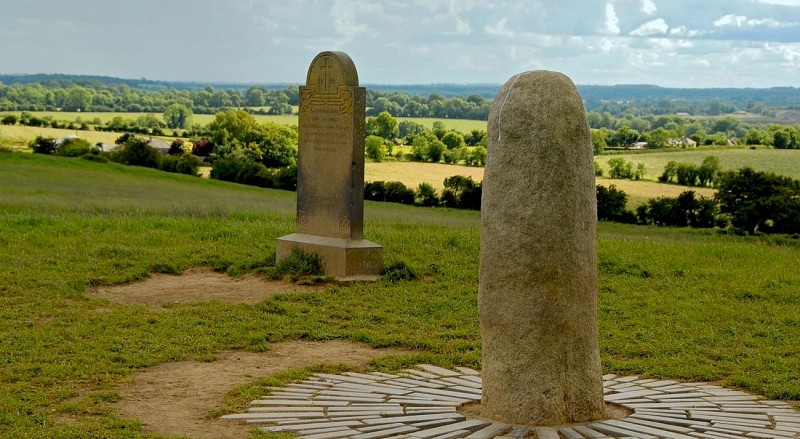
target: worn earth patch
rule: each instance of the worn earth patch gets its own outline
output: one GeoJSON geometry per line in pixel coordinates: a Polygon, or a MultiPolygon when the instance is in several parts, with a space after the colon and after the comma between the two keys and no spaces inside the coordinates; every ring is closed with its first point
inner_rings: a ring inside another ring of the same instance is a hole
{"type": "Polygon", "coordinates": [[[344,363],[356,366],[365,366],[371,358],[402,352],[397,350],[374,349],[362,344],[344,341],[310,342],[306,340],[272,344],[268,352],[258,353],[235,351],[216,352],[217,361],[211,362],[185,361],[161,364],[135,373],[133,382],[119,389],[121,399],[113,405],[122,417],[140,419],[143,433],[157,433],[165,435],[184,435],[190,438],[245,438],[251,436],[256,428],[236,421],[205,418],[209,411],[222,405],[226,394],[235,387],[290,368],[301,368],[312,364],[326,362],[344,363]]]}
{"type": "Polygon", "coordinates": [[[275,294],[320,291],[327,287],[323,285],[307,286],[294,284],[285,280],[272,281],[256,274],[248,274],[238,277],[232,277],[208,268],[197,268],[188,270],[181,275],[155,274],[137,282],[117,286],[93,288],[86,293],[91,297],[105,298],[118,303],[137,304],[160,307],[175,303],[214,301],[229,303],[244,303],[255,304],[275,294]]]}
{"type": "MultiPolygon", "coordinates": [[[[216,362],[185,361],[162,364],[135,372],[131,383],[119,388],[120,400],[112,405],[122,417],[140,419],[143,433],[184,436],[191,438],[237,438],[250,437],[256,428],[239,422],[205,418],[211,409],[222,406],[227,393],[238,386],[287,369],[300,368],[319,363],[344,363],[354,366],[364,366],[373,358],[403,352],[399,350],[374,349],[362,344],[344,341],[312,342],[306,340],[271,344],[267,352],[224,351],[215,353],[216,362]]],[[[109,299],[113,302],[161,307],[174,303],[213,301],[255,304],[275,294],[321,291],[327,286],[300,286],[287,281],[271,281],[262,276],[251,274],[234,277],[205,268],[195,268],[178,275],[156,274],[137,282],[119,286],[95,288],[88,292],[89,296],[109,299]]]]}

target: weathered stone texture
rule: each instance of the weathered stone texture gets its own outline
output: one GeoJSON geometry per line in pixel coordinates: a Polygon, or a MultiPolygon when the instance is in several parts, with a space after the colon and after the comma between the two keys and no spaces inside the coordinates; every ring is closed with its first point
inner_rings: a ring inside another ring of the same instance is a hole
{"type": "Polygon", "coordinates": [[[308,71],[306,85],[300,87],[297,214],[297,233],[279,238],[276,247],[277,258],[281,259],[289,254],[294,246],[319,254],[325,264],[326,274],[338,277],[371,276],[378,275],[382,266],[382,247],[363,239],[364,136],[366,88],[359,87],[356,68],[349,56],[342,52],[322,52],[312,61],[308,71]]]}
{"type": "Polygon", "coordinates": [[[483,186],[479,300],[483,355],[483,414],[491,419],[524,425],[554,425],[600,419],[604,410],[597,323],[596,200],[591,139],[582,101],[572,81],[561,73],[535,70],[514,76],[499,91],[492,105],[488,128],[488,155],[483,186]]]}

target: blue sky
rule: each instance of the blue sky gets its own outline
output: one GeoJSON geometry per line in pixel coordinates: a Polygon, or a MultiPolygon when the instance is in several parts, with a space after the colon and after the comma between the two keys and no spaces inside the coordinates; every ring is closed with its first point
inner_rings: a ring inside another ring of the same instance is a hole
{"type": "Polygon", "coordinates": [[[135,0],[3,0],[0,6],[0,73],[61,73],[204,82],[302,82],[312,57],[324,50],[344,50],[354,59],[362,84],[502,83],[518,72],[539,69],[564,71],[578,84],[653,84],[672,87],[741,87],[800,86],[800,0],[405,0],[135,0]]]}

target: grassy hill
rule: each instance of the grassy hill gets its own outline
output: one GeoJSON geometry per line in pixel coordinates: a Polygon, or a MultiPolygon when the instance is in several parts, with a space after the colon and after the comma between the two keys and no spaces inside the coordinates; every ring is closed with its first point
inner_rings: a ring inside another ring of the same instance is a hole
{"type": "MultiPolygon", "coordinates": [[[[444,366],[461,365],[480,368],[480,339],[476,306],[480,214],[475,212],[410,207],[386,203],[365,203],[365,237],[384,245],[386,263],[403,261],[421,276],[418,281],[337,286],[324,292],[276,296],[255,305],[195,302],[160,309],[120,304],[86,295],[87,287],[127,282],[156,273],[179,273],[191,267],[207,266],[235,275],[269,266],[276,238],[294,230],[294,194],[131,167],[0,151],[0,315],[0,437],[145,437],[136,421],[117,417],[109,403],[120,398],[117,389],[135,370],[182,359],[210,360],[219,349],[265,351],[277,341],[347,339],[375,346],[397,346],[418,352],[373,362],[371,367],[388,370],[423,361],[444,366]],[[73,422],[58,422],[67,413],[73,422]]],[[[796,268],[800,247],[792,239],[721,236],[713,232],[600,223],[598,242],[600,286],[598,307],[604,372],[673,379],[710,381],[776,398],[800,399],[800,312],[800,272],[796,268]]],[[[229,410],[241,409],[242,400],[233,398],[229,410]]]]}

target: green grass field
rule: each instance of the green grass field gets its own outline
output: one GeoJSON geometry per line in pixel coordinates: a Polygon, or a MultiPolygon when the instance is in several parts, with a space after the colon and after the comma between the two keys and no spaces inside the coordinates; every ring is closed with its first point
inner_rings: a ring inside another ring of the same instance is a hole
{"type": "Polygon", "coordinates": [[[800,179],[800,150],[786,150],[761,148],[753,150],[746,148],[720,148],[706,149],[706,146],[694,149],[678,149],[673,151],[659,152],[649,152],[607,155],[596,156],[596,160],[602,164],[608,176],[607,160],[614,157],[622,157],[629,161],[637,163],[644,163],[647,169],[646,179],[656,181],[663,171],[668,161],[685,162],[700,164],[707,156],[715,156],[719,158],[723,170],[736,170],[743,167],[748,166],[757,170],[768,171],[798,179],[800,179]]]}
{"type": "MultiPolygon", "coordinates": [[[[129,113],[107,112],[68,112],[43,111],[30,113],[41,118],[50,117],[56,120],[72,122],[77,120],[90,121],[97,119],[104,124],[110,121],[115,117],[121,117],[125,119],[133,120],[143,115],[152,114],[160,119],[163,114],[155,113],[129,113]]],[[[487,121],[456,119],[420,118],[398,118],[398,120],[410,120],[431,129],[435,121],[442,121],[448,129],[454,129],[466,134],[475,129],[486,130],[487,121]]],[[[297,125],[297,114],[292,115],[253,115],[259,123],[271,122],[283,125],[297,125]]],[[[195,114],[192,119],[194,123],[205,125],[211,122],[215,116],[210,114],[195,114]]],[[[15,114],[19,116],[20,112],[0,112],[0,118],[6,114],[15,114]]]]}
{"type": "Polygon", "coordinates": [[[18,125],[12,126],[4,125],[0,125],[0,146],[11,146],[15,147],[27,145],[38,136],[61,138],[68,135],[77,135],[93,144],[100,142],[113,144],[116,139],[120,137],[122,133],[91,131],[79,131],[63,129],[22,126],[18,125]]]}
{"type": "MultiPolygon", "coordinates": [[[[255,305],[198,302],[157,309],[119,304],[86,295],[89,286],[117,284],[143,278],[154,272],[178,273],[191,267],[206,266],[235,275],[268,266],[276,238],[294,230],[295,194],[131,167],[63,158],[0,151],[0,327],[0,437],[19,438],[64,437],[157,437],[143,434],[137,420],[120,418],[109,404],[120,398],[117,390],[136,370],[183,359],[211,360],[215,351],[225,349],[264,351],[277,341],[344,339],[415,350],[419,353],[372,362],[372,369],[388,370],[421,361],[442,365],[480,367],[480,338],[476,306],[480,216],[478,212],[410,207],[388,203],[365,203],[365,237],[384,246],[386,263],[403,261],[422,276],[419,281],[338,286],[326,292],[276,296],[255,305]],[[69,415],[73,422],[60,423],[61,415],[69,415]]],[[[707,231],[600,223],[598,240],[601,352],[604,372],[694,381],[709,381],[775,398],[800,400],[800,271],[796,268],[800,246],[792,239],[724,236],[707,231]]],[[[234,396],[229,410],[242,410],[234,396]]]]}

